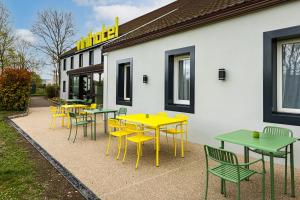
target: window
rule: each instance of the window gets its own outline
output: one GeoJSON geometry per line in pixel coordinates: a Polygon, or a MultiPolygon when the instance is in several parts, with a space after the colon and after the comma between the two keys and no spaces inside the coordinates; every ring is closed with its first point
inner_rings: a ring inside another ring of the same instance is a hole
{"type": "Polygon", "coordinates": [[[94,51],[89,51],[89,65],[94,65],[94,51]]]}
{"type": "Polygon", "coordinates": [[[63,81],[63,92],[66,92],[66,81],[63,81]]]}
{"type": "Polygon", "coordinates": [[[267,122],[295,125],[300,125],[300,26],[271,31],[264,33],[264,82],[263,86],[264,92],[263,96],[264,104],[264,121],[267,122]]]}
{"type": "Polygon", "coordinates": [[[72,56],[70,60],[70,69],[73,69],[74,67],[74,57],[72,56]]]}
{"type": "Polygon", "coordinates": [[[83,54],[79,54],[79,67],[82,67],[83,65],[83,54]]]}
{"type": "Polygon", "coordinates": [[[167,51],[166,50],[165,57],[165,109],[168,110],[177,111],[181,112],[194,113],[194,90],[195,68],[195,46],[189,47],[167,51]]]}
{"type": "Polygon", "coordinates": [[[63,62],[63,69],[65,72],[66,68],[66,59],[64,59],[63,62]]]}
{"type": "Polygon", "coordinates": [[[292,113],[296,113],[300,114],[300,39],[295,40],[287,40],[281,41],[277,43],[277,103],[277,111],[282,112],[292,113]]]}
{"type": "Polygon", "coordinates": [[[117,62],[117,80],[116,87],[117,85],[116,96],[116,104],[123,105],[127,105],[131,106],[132,104],[132,59],[125,59],[117,62]]]}
{"type": "Polygon", "coordinates": [[[190,103],[190,57],[191,56],[188,55],[184,56],[178,56],[174,58],[174,103],[176,104],[189,105],[190,103]]]}

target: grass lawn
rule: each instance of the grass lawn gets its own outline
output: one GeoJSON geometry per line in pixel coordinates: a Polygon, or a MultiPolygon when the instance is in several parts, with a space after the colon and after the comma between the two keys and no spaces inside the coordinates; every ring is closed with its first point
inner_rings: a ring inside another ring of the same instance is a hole
{"type": "Polygon", "coordinates": [[[24,199],[33,200],[37,199],[76,200],[84,199],[80,193],[40,154],[37,150],[4,121],[4,117],[13,114],[12,112],[4,112],[0,111],[0,200],[15,200],[24,199]]]}
{"type": "Polygon", "coordinates": [[[12,113],[9,112],[0,112],[0,184],[0,199],[36,199],[40,199],[43,192],[43,188],[36,178],[36,171],[35,166],[33,162],[29,157],[29,152],[19,144],[22,140],[16,131],[8,125],[4,120],[4,117],[12,113]]]}

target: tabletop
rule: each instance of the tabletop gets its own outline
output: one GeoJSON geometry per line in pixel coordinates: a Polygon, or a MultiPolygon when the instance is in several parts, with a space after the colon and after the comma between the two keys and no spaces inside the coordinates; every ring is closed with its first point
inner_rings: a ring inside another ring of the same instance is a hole
{"type": "Polygon", "coordinates": [[[119,110],[113,109],[92,109],[88,110],[89,109],[83,111],[89,114],[93,114],[104,113],[116,112],[119,110]]]}
{"type": "Polygon", "coordinates": [[[134,114],[123,116],[118,116],[117,118],[122,120],[131,121],[129,122],[139,123],[153,127],[157,127],[165,125],[177,123],[184,122],[184,120],[183,119],[168,117],[156,115],[151,115],[151,113],[147,119],[146,114],[141,113],[139,114],[134,114]]]}
{"type": "Polygon", "coordinates": [[[63,108],[76,108],[83,107],[81,108],[86,107],[87,107],[87,105],[81,104],[75,104],[69,105],[68,104],[60,106],[63,108]]]}
{"type": "Polygon", "coordinates": [[[244,146],[262,150],[265,151],[274,153],[283,148],[297,141],[297,139],[290,137],[281,136],[277,136],[266,134],[260,133],[260,138],[255,138],[254,139],[252,135],[253,131],[247,130],[238,130],[231,132],[227,133],[216,136],[215,139],[227,142],[244,146]]]}

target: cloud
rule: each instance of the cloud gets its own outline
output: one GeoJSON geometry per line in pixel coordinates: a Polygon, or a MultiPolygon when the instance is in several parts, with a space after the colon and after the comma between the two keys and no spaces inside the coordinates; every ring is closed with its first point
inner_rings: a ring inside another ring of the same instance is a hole
{"type": "Polygon", "coordinates": [[[117,15],[121,24],[147,13],[163,6],[175,1],[176,0],[142,0],[144,1],[136,0],[74,0],[77,5],[82,6],[89,6],[92,10],[92,14],[90,18],[86,23],[87,28],[90,30],[98,30],[102,24],[112,24],[117,15]]]}
{"type": "Polygon", "coordinates": [[[33,43],[36,41],[36,40],[33,34],[30,30],[26,29],[17,29],[16,32],[16,36],[21,39],[28,42],[33,43]]]}

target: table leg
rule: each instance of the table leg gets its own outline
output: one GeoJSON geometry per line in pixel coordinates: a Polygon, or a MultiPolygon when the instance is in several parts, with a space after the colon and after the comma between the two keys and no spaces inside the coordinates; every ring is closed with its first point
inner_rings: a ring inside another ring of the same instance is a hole
{"type": "Polygon", "coordinates": [[[104,131],[106,135],[107,133],[107,113],[104,113],[104,131]]]}
{"type": "Polygon", "coordinates": [[[291,181],[291,197],[295,197],[295,186],[294,171],[294,155],[293,148],[293,144],[294,143],[290,144],[290,165],[291,181]]]}
{"type": "MultiPolygon", "coordinates": [[[[224,179],[221,179],[221,194],[224,194],[225,193],[224,188],[225,183],[224,179]]],[[[224,141],[221,141],[221,145],[220,149],[224,149],[224,141]]]]}
{"type": "Polygon", "coordinates": [[[156,166],[159,167],[159,127],[156,127],[155,132],[156,138],[155,136],[156,140],[156,166]]]}
{"type": "Polygon", "coordinates": [[[184,137],[183,126],[181,122],[181,133],[182,131],[181,136],[181,157],[184,158],[184,141],[183,143],[184,137]]]}
{"type": "Polygon", "coordinates": [[[96,140],[96,114],[94,114],[94,123],[93,121],[94,125],[94,140],[96,140]]]}
{"type": "Polygon", "coordinates": [[[275,200],[274,184],[274,157],[272,152],[270,152],[270,176],[271,192],[271,200],[275,200]]]}
{"type": "MultiPolygon", "coordinates": [[[[244,149],[244,163],[248,163],[249,161],[249,148],[245,146],[244,149]]],[[[249,166],[245,166],[246,169],[249,169],[249,166]]],[[[249,181],[249,178],[247,178],[246,181],[249,181]]]]}

